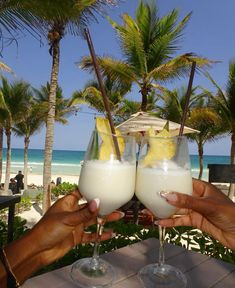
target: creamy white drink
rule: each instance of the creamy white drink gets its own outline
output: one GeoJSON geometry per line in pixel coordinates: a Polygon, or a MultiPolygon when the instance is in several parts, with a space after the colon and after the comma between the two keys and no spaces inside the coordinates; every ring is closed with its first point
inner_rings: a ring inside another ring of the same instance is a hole
{"type": "Polygon", "coordinates": [[[96,160],[90,160],[84,162],[79,180],[79,189],[82,195],[89,201],[95,198],[100,198],[100,207],[99,211],[100,215],[106,215],[112,212],[116,209],[120,207],[130,200],[134,196],[136,166],[127,162],[121,162],[117,160],[104,161],[96,160]]]}
{"type": "Polygon", "coordinates": [[[168,204],[164,198],[163,199],[160,193],[174,192],[173,191],[191,195],[192,193],[192,179],[190,170],[182,168],[178,166],[171,161],[165,162],[165,170],[163,165],[160,167],[146,167],[142,166],[138,167],[137,172],[136,195],[141,202],[152,212],[159,218],[167,218],[173,215],[177,210],[173,205],[168,204]]]}

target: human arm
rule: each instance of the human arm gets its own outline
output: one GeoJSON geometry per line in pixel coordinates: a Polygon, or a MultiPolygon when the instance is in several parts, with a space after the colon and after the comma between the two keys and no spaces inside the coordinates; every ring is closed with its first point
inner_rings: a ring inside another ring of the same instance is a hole
{"type": "Polygon", "coordinates": [[[193,195],[191,196],[175,192],[164,195],[164,197],[168,203],[180,208],[188,209],[185,215],[183,215],[169,219],[162,219],[158,221],[159,225],[167,227],[182,226],[193,226],[209,234],[219,241],[225,246],[232,249],[235,249],[235,203],[231,200],[212,184],[204,181],[193,179],[193,195]]]}
{"type": "MultiPolygon", "coordinates": [[[[79,243],[91,242],[95,240],[96,235],[93,233],[86,233],[83,229],[95,223],[96,217],[98,211],[96,201],[92,200],[89,204],[83,205],[78,205],[78,201],[80,197],[78,192],[74,192],[59,200],[54,204],[34,227],[32,230],[31,230],[21,238],[11,243],[4,248],[9,263],[18,281],[21,283],[36,271],[42,267],[51,263],[65,255],[72,247],[79,243]]],[[[122,215],[118,212],[114,212],[107,217],[107,221],[112,221],[120,219],[122,215]]],[[[111,232],[103,232],[102,241],[111,238],[111,232]]],[[[5,277],[3,268],[0,271],[0,277],[2,281],[5,277]]]]}

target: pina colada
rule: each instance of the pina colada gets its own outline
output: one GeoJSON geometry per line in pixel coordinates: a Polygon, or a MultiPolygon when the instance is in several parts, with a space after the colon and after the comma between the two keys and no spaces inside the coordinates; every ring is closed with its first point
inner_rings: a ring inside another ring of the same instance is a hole
{"type": "Polygon", "coordinates": [[[71,270],[71,276],[75,283],[80,287],[86,288],[90,287],[97,288],[106,287],[111,287],[115,277],[115,271],[109,263],[103,259],[99,258],[100,241],[102,236],[103,226],[106,220],[104,216],[109,214],[126,203],[133,197],[135,188],[136,160],[136,149],[135,138],[128,136],[122,136],[119,130],[115,129],[115,133],[112,134],[111,128],[107,119],[96,117],[96,127],[91,137],[85,157],[79,180],[79,189],[84,198],[89,201],[96,198],[100,199],[99,214],[97,218],[97,235],[94,247],[93,257],[83,258],[74,263],[71,270]]]}
{"type": "MultiPolygon", "coordinates": [[[[153,214],[159,218],[168,218],[177,212],[177,208],[172,206],[166,202],[162,195],[173,191],[188,194],[192,194],[192,181],[190,169],[190,164],[188,152],[187,139],[183,137],[171,137],[170,131],[167,123],[161,133],[156,133],[152,128],[148,132],[147,145],[142,145],[139,155],[137,174],[136,194],[139,199],[153,214]]],[[[159,259],[158,263],[145,266],[140,270],[138,274],[144,286],[149,288],[162,287],[187,288],[187,279],[181,271],[175,267],[165,263],[164,249],[165,229],[164,227],[159,226],[159,238],[160,242],[159,251],[159,259]]]]}
{"type": "Polygon", "coordinates": [[[130,200],[133,197],[135,185],[135,178],[136,168],[135,164],[131,164],[127,162],[121,162],[117,160],[102,161],[98,160],[91,160],[84,163],[81,173],[79,183],[79,188],[85,198],[89,201],[95,198],[100,198],[100,207],[99,211],[100,215],[105,215],[109,214],[116,209],[120,207],[130,200]]]}
{"type": "Polygon", "coordinates": [[[151,211],[159,218],[167,218],[173,215],[178,210],[173,206],[167,203],[161,194],[175,191],[191,195],[192,193],[192,183],[191,172],[178,166],[168,162],[169,164],[165,163],[166,167],[165,171],[162,167],[151,168],[145,167],[138,167],[137,174],[136,195],[141,202],[151,211]]]}

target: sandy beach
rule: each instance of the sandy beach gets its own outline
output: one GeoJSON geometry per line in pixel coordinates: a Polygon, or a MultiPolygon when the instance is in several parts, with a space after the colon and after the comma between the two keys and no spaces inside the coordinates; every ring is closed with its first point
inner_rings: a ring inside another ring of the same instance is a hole
{"type": "MultiPolygon", "coordinates": [[[[30,209],[30,210],[22,212],[19,216],[27,220],[27,225],[30,229],[31,228],[39,221],[42,216],[42,211],[41,206],[35,203],[31,203],[33,204],[30,209]]],[[[78,184],[78,182],[79,176],[75,175],[62,175],[56,174],[58,175],[52,175],[52,181],[53,179],[56,184],[56,179],[61,176],[61,181],[64,182],[68,182],[72,184],[78,184]]],[[[28,185],[29,185],[33,184],[38,186],[42,186],[43,182],[43,175],[35,174],[30,174],[32,173],[28,174],[28,185]]],[[[5,174],[3,174],[2,179],[2,183],[4,183],[5,179],[5,174]]],[[[14,178],[16,174],[12,174],[11,173],[10,178],[14,178]]]]}
{"type": "MultiPolygon", "coordinates": [[[[72,184],[78,184],[79,175],[62,175],[56,174],[58,175],[52,175],[51,179],[56,183],[56,179],[59,177],[61,177],[61,182],[68,182],[72,184]]],[[[43,175],[37,174],[30,174],[32,173],[28,174],[28,185],[29,185],[33,184],[38,186],[42,186],[43,182],[43,175]]],[[[2,177],[2,183],[4,183],[5,179],[5,174],[3,174],[2,177]]],[[[11,174],[10,178],[13,178],[17,175],[15,174],[11,174]]]]}

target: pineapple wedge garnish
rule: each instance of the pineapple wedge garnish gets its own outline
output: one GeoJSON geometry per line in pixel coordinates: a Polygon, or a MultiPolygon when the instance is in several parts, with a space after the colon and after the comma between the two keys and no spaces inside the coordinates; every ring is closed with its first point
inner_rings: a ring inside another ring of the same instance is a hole
{"type": "Polygon", "coordinates": [[[143,165],[146,166],[151,166],[149,167],[155,166],[157,161],[165,160],[169,160],[175,155],[176,151],[176,145],[172,139],[171,140],[171,135],[167,127],[164,127],[162,131],[160,133],[156,134],[153,128],[148,129],[149,141],[149,147],[148,152],[143,160],[143,165]]]}
{"type": "MultiPolygon", "coordinates": [[[[108,160],[110,159],[110,155],[116,155],[116,153],[111,130],[108,119],[97,117],[96,120],[96,127],[99,134],[102,140],[102,142],[100,148],[99,156],[99,160],[108,160]]],[[[124,139],[121,135],[120,131],[116,128],[115,131],[116,135],[121,137],[117,137],[117,140],[121,156],[123,154],[125,147],[125,143],[124,139]]]]}

